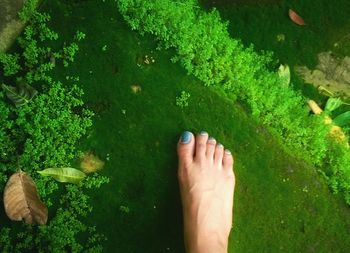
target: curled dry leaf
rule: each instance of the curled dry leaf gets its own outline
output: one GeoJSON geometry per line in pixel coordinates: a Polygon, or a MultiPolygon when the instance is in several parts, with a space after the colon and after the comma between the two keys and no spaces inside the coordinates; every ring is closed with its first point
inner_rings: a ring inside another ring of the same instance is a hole
{"type": "Polygon", "coordinates": [[[282,85],[287,86],[289,86],[291,77],[290,73],[290,69],[288,65],[286,63],[285,65],[281,64],[278,71],[278,74],[281,80],[282,85]]]}
{"type": "Polygon", "coordinates": [[[82,170],[86,173],[92,173],[101,170],[104,166],[105,163],[97,156],[92,153],[93,152],[87,151],[81,158],[80,166],[82,170]]]}
{"type": "Polygon", "coordinates": [[[289,16],[292,21],[297,24],[302,26],[306,24],[305,23],[303,19],[303,18],[300,17],[296,12],[291,9],[289,9],[289,16]]]}
{"type": "Polygon", "coordinates": [[[40,199],[37,191],[36,186],[32,178],[24,172],[20,171],[12,175],[8,181],[5,187],[4,192],[4,201],[5,211],[8,217],[12,220],[19,221],[24,219],[25,223],[30,224],[37,223],[41,225],[46,224],[48,216],[48,209],[40,199]]]}
{"type": "Polygon", "coordinates": [[[319,115],[324,111],[319,107],[319,105],[313,100],[308,100],[308,105],[310,109],[311,109],[314,114],[319,115]]]}

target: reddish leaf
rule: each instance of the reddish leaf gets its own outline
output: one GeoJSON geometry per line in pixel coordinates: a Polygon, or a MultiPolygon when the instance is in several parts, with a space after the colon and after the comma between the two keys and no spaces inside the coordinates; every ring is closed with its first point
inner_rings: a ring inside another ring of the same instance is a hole
{"type": "Polygon", "coordinates": [[[303,19],[304,18],[302,18],[295,12],[291,9],[289,9],[289,16],[292,21],[297,24],[303,26],[301,25],[305,25],[305,23],[303,19]]]}

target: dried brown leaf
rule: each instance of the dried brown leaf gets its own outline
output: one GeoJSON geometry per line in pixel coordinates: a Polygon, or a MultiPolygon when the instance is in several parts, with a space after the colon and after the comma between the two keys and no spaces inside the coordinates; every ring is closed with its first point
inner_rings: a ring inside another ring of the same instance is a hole
{"type": "Polygon", "coordinates": [[[19,221],[24,219],[25,223],[30,224],[37,223],[41,225],[46,224],[48,216],[48,210],[47,208],[40,199],[37,191],[36,186],[32,178],[24,172],[20,171],[12,175],[8,181],[5,187],[4,192],[4,204],[6,213],[8,217],[12,220],[19,221]]]}
{"type": "Polygon", "coordinates": [[[97,156],[92,153],[93,152],[87,151],[81,158],[80,166],[83,172],[88,173],[92,173],[102,169],[103,168],[105,163],[97,156]]]}

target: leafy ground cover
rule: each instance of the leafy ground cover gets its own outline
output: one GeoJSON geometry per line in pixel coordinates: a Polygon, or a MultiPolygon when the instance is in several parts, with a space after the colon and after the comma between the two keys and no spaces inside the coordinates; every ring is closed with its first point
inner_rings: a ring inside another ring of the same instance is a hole
{"type": "Polygon", "coordinates": [[[282,146],[275,142],[263,127],[253,122],[241,107],[221,97],[189,75],[177,64],[171,64],[170,59],[174,52],[168,50],[156,51],[156,44],[151,36],[142,37],[130,30],[119,15],[114,1],[99,2],[89,1],[63,1],[54,3],[50,1],[43,6],[53,17],[53,26],[65,37],[78,29],[86,34],[86,40],[81,42],[80,51],[75,64],[68,69],[56,68],[56,76],[63,77],[78,73],[85,92],[85,101],[96,114],[93,129],[86,140],[80,144],[82,149],[91,149],[106,160],[106,167],[102,173],[110,177],[110,183],[91,193],[93,197],[93,212],[86,222],[95,226],[109,238],[104,244],[106,252],[183,252],[181,225],[181,210],[176,177],[177,163],[175,145],[181,131],[187,129],[197,132],[204,129],[233,151],[236,159],[237,188],[235,198],[235,222],[230,245],[230,252],[346,252],[350,245],[348,238],[350,211],[341,200],[331,195],[324,181],[318,176],[313,167],[284,153],[282,146]],[[188,106],[183,108],[176,106],[176,97],[180,96],[182,91],[189,92],[188,106]],[[155,60],[154,64],[144,64],[144,55],[151,55],[155,60]],[[139,87],[138,92],[133,92],[132,86],[139,87]]]}
{"type": "Polygon", "coordinates": [[[61,78],[56,79],[51,77],[50,72],[56,65],[60,64],[66,67],[74,61],[74,56],[78,50],[78,42],[85,37],[83,33],[77,31],[74,37],[70,34],[70,40],[62,41],[59,35],[47,26],[50,18],[48,14],[35,11],[36,0],[25,2],[25,7],[19,16],[24,20],[30,19],[27,26],[11,51],[6,53],[0,53],[1,70],[0,117],[0,186],[4,196],[0,203],[6,210],[1,209],[0,252],[59,252],[66,251],[78,252],[82,251],[101,252],[99,241],[104,238],[97,234],[94,227],[89,227],[81,222],[82,217],[87,216],[91,209],[86,189],[96,189],[109,180],[95,173],[82,182],[74,184],[60,185],[53,180],[36,172],[48,167],[55,167],[51,172],[55,173],[59,170],[65,174],[70,173],[66,179],[71,180],[78,179],[71,172],[79,172],[81,177],[86,176],[83,172],[70,168],[62,170],[56,168],[70,166],[71,160],[80,154],[76,144],[91,125],[92,112],[83,108],[82,90],[77,84],[78,79],[73,83],[61,78]],[[11,222],[5,215],[5,210],[8,217],[15,221],[25,217],[25,222],[11,222]],[[44,226],[32,225],[33,220],[44,226]],[[80,238],[81,233],[86,235],[85,239],[80,238]],[[50,218],[47,223],[48,213],[50,218]]]}

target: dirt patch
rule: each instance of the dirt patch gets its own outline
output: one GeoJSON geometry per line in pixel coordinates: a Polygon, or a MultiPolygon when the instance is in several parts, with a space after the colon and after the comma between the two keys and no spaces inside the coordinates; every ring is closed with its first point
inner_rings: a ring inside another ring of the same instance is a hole
{"type": "Polygon", "coordinates": [[[325,88],[331,92],[336,94],[343,95],[350,98],[350,57],[339,58],[335,57],[333,53],[329,51],[318,54],[318,64],[314,70],[310,70],[305,66],[299,66],[295,68],[296,72],[303,77],[306,83],[309,83],[313,85],[318,88],[321,87],[325,88]]]}
{"type": "Polygon", "coordinates": [[[0,52],[6,51],[24,27],[24,23],[20,21],[17,14],[21,9],[24,4],[25,0],[0,0],[0,52]]]}

